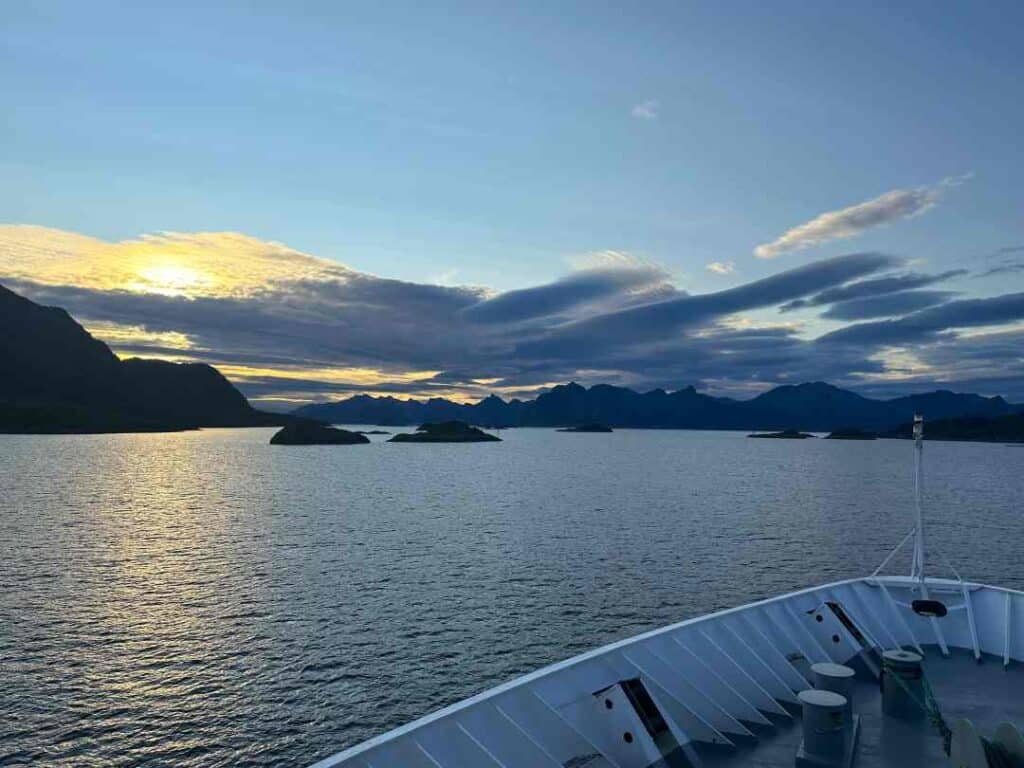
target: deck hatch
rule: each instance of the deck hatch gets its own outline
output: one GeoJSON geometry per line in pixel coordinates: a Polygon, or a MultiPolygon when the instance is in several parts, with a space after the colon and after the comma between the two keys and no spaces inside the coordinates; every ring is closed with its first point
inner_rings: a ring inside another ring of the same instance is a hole
{"type": "Polygon", "coordinates": [[[650,694],[639,678],[633,678],[621,682],[623,690],[650,736],[655,739],[669,731],[668,725],[658,709],[650,694]]]}
{"type": "Polygon", "coordinates": [[[868,648],[870,645],[863,634],[846,612],[841,604],[835,601],[827,601],[825,604],[836,617],[842,625],[862,648],[868,648]]]}

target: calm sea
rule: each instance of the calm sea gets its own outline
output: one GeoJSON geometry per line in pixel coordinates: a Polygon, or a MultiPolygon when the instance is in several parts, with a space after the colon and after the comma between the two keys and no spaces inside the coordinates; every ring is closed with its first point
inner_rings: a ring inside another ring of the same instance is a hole
{"type": "MultiPolygon", "coordinates": [[[[357,741],[537,667],[665,623],[815,583],[869,573],[911,526],[911,444],[897,441],[862,442],[749,440],[736,433],[622,430],[610,435],[568,434],[538,429],[506,431],[503,443],[468,445],[383,444],[349,447],[270,447],[270,430],[212,430],[186,434],[0,437],[0,765],[153,766],[304,766],[357,741]]],[[[928,443],[925,450],[929,539],[969,578],[1024,589],[1021,564],[1024,449],[995,444],[928,443]]]]}

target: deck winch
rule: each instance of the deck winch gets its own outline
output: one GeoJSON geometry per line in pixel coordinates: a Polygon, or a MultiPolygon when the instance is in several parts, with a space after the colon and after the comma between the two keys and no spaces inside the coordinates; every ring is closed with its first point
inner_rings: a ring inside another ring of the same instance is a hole
{"type": "Polygon", "coordinates": [[[847,726],[852,727],[856,721],[853,714],[853,686],[855,671],[850,667],[834,663],[822,662],[811,665],[811,671],[813,684],[816,689],[831,691],[847,698],[847,726]]]}
{"type": "Polygon", "coordinates": [[[925,706],[925,686],[921,655],[907,650],[890,650],[883,653],[883,667],[880,682],[883,694],[882,703],[885,715],[907,720],[922,719],[927,713],[925,706]]]}
{"type": "Polygon", "coordinates": [[[852,744],[847,745],[847,711],[848,701],[845,696],[831,691],[815,689],[809,689],[799,693],[798,698],[802,707],[802,721],[803,739],[796,757],[796,768],[843,768],[851,763],[846,754],[852,751],[852,744]]]}
{"type": "Polygon", "coordinates": [[[836,663],[817,663],[810,666],[814,688],[800,692],[797,697],[802,707],[802,740],[796,758],[796,768],[846,768],[852,764],[858,734],[859,718],[853,714],[853,684],[855,672],[852,668],[836,663]]]}

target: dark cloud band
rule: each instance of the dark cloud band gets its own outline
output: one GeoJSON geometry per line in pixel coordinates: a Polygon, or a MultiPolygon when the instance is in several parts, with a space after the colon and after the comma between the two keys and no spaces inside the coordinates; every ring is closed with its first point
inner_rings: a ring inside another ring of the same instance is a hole
{"type": "MultiPolygon", "coordinates": [[[[456,391],[474,397],[494,388],[525,390],[572,378],[645,387],[692,383],[724,390],[789,381],[824,379],[849,386],[884,378],[887,365],[875,352],[894,345],[913,345],[920,359],[935,367],[936,379],[960,376],[996,381],[1001,375],[983,360],[957,364],[957,330],[1024,321],[1024,294],[953,300],[952,292],[920,289],[962,275],[962,269],[935,275],[891,271],[904,268],[903,260],[881,253],[854,253],[808,264],[721,291],[691,296],[675,288],[661,269],[633,263],[583,270],[549,284],[493,296],[481,289],[437,286],[383,279],[350,270],[321,278],[269,279],[252,295],[190,297],[36,283],[30,279],[0,280],[36,301],[64,307],[83,322],[137,327],[157,336],[120,342],[121,352],[182,355],[250,372],[235,376],[244,392],[259,397],[302,398],[368,390],[404,394],[456,391]],[[861,320],[813,341],[801,336],[799,326],[745,327],[736,317],[748,312],[825,306],[828,319],[861,320]],[[365,384],[315,372],[366,367],[377,372],[378,383],[365,384]],[[161,347],[159,333],[184,334],[191,348],[161,347]]],[[[1012,342],[992,339],[988,346],[990,363],[1012,370],[1012,342]]]]}

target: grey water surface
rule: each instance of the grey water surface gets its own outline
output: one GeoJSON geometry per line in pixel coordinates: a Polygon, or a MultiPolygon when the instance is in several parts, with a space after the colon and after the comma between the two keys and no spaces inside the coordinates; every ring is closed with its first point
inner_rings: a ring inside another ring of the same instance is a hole
{"type": "MultiPolygon", "coordinates": [[[[738,433],[621,430],[611,434],[568,434],[539,429],[505,430],[502,443],[457,445],[374,444],[361,446],[269,447],[271,430],[250,429],[150,435],[0,436],[0,765],[139,766],[303,766],[347,746],[525,672],[643,630],[800,587],[870,573],[912,525],[911,443],[751,440],[738,433]]],[[[930,542],[970,579],[1022,589],[1024,452],[999,444],[926,443],[926,484],[930,542]]]]}

